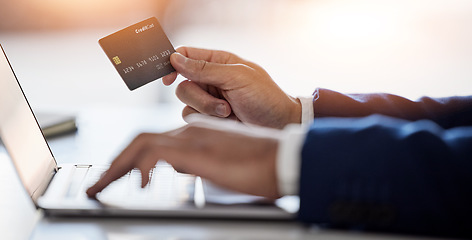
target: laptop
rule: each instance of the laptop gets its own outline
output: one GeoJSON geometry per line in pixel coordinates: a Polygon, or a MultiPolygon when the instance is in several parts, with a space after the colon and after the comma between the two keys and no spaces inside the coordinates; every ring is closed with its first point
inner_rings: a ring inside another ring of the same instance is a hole
{"type": "Polygon", "coordinates": [[[288,220],[294,218],[298,209],[298,198],[288,197],[273,201],[269,201],[265,198],[237,193],[222,189],[198,177],[176,172],[170,165],[163,161],[158,162],[155,168],[151,170],[150,184],[145,188],[140,187],[141,178],[139,170],[133,170],[112,184],[98,195],[97,200],[88,198],[85,193],[86,189],[97,181],[101,175],[108,167],[89,164],[78,164],[58,165],[44,137],[32,110],[13,71],[1,44],[0,58],[0,137],[11,159],[24,188],[37,208],[43,209],[46,215],[59,216],[123,216],[146,217],[178,217],[201,218],[254,219],[288,220]]]}

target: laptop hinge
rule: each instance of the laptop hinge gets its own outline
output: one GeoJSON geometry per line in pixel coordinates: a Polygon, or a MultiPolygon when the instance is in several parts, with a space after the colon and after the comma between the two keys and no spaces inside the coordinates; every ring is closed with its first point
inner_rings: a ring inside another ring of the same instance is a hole
{"type": "Polygon", "coordinates": [[[51,171],[44,177],[42,182],[36,190],[32,193],[31,197],[36,206],[37,206],[37,201],[40,196],[42,196],[52,180],[54,176],[57,172],[58,171],[58,167],[55,163],[55,161],[52,161],[51,164],[52,171],[51,171]]]}

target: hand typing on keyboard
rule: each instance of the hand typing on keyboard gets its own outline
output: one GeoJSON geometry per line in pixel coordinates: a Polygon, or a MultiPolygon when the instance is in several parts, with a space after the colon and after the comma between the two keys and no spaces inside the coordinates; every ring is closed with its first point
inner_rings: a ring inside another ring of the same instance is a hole
{"type": "Polygon", "coordinates": [[[146,133],[141,134],[134,139],[113,162],[107,172],[91,187],[87,191],[88,197],[93,197],[114,181],[126,174],[133,169],[140,169],[142,177],[140,186],[144,187],[148,184],[150,171],[155,167],[158,160],[165,160],[176,169],[183,172],[200,176],[226,188],[245,193],[273,198],[279,197],[277,186],[276,168],[275,163],[279,134],[278,130],[256,127],[249,127],[241,123],[230,120],[214,119],[207,117],[201,122],[202,117],[195,114],[186,120],[193,121],[186,126],[169,132],[160,134],[146,133]]]}

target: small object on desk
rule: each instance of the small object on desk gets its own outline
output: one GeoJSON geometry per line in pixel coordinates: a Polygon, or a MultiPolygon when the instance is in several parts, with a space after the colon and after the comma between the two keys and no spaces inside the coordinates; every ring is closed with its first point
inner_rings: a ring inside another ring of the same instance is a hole
{"type": "Polygon", "coordinates": [[[50,138],[72,133],[77,131],[76,119],[74,115],[59,114],[51,113],[41,112],[35,115],[37,119],[45,138],[50,138]]]}

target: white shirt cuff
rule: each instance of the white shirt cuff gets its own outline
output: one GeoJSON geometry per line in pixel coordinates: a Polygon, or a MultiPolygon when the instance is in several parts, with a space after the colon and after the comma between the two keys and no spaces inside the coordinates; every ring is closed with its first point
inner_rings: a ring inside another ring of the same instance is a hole
{"type": "Polygon", "coordinates": [[[299,183],[301,159],[301,153],[306,134],[306,128],[301,126],[298,124],[290,124],[285,127],[279,140],[279,144],[276,161],[279,193],[281,196],[288,195],[297,195],[299,191],[299,183]]]}
{"type": "Polygon", "coordinates": [[[314,96],[309,96],[311,97],[298,97],[298,98],[301,103],[302,110],[301,117],[301,123],[303,127],[307,127],[310,126],[313,121],[314,117],[313,102],[314,96]]]}

